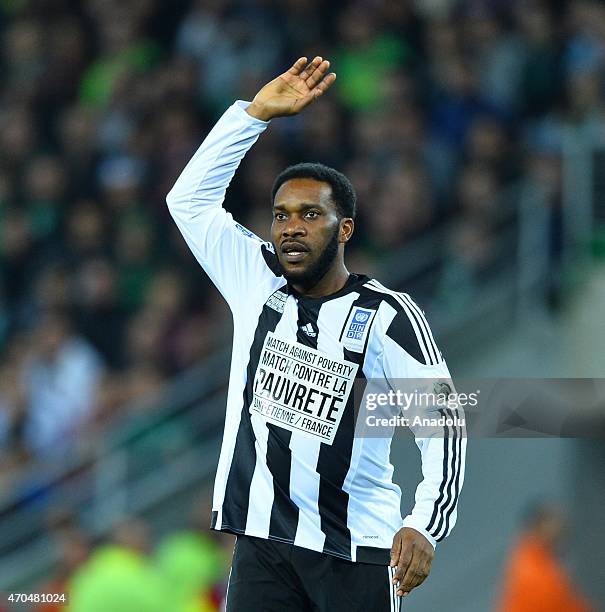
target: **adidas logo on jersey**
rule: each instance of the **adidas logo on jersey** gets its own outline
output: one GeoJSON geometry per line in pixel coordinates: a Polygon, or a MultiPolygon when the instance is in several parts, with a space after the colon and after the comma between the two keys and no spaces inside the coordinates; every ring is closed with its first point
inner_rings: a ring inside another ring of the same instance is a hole
{"type": "Polygon", "coordinates": [[[315,337],[318,335],[317,334],[313,327],[311,323],[307,323],[307,324],[303,326],[300,328],[307,336],[311,337],[315,337]]]}

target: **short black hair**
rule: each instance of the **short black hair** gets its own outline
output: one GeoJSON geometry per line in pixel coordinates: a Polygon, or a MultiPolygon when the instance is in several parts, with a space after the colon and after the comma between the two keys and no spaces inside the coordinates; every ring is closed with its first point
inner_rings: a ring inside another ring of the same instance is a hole
{"type": "Polygon", "coordinates": [[[271,201],[274,202],[276,193],[283,184],[290,180],[300,178],[308,178],[327,183],[331,186],[331,198],[334,203],[338,213],[341,218],[355,218],[356,212],[356,194],[352,184],[346,176],[340,172],[330,167],[320,163],[314,162],[305,162],[290,166],[281,172],[275,180],[272,188],[271,201]]]}

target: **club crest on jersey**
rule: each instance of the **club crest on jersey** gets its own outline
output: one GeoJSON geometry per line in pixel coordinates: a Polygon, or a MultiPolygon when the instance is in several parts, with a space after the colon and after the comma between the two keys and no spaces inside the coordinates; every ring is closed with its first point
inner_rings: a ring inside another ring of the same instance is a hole
{"type": "Polygon", "coordinates": [[[363,352],[366,340],[371,324],[377,310],[368,309],[360,307],[354,307],[347,320],[342,337],[342,344],[349,350],[357,352],[363,352]]]}

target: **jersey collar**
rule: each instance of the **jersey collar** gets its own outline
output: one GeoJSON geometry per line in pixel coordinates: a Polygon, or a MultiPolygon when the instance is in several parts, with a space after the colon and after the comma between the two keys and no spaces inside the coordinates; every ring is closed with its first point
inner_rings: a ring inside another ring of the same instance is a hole
{"type": "Polygon", "coordinates": [[[351,292],[368,281],[370,278],[362,274],[350,273],[347,280],[342,288],[335,292],[324,296],[314,297],[306,296],[296,291],[290,283],[287,283],[288,293],[299,300],[308,301],[316,303],[322,303],[339,298],[351,292]]]}

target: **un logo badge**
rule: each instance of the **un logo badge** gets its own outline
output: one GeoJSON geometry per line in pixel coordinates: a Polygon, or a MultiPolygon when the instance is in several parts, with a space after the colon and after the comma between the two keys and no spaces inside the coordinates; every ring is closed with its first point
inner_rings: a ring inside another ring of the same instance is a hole
{"type": "Polygon", "coordinates": [[[367,321],[369,317],[369,313],[358,311],[355,315],[355,321],[361,323],[363,323],[367,321]]]}

